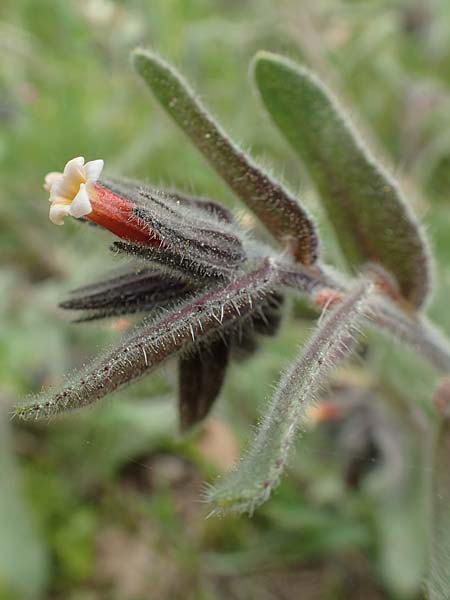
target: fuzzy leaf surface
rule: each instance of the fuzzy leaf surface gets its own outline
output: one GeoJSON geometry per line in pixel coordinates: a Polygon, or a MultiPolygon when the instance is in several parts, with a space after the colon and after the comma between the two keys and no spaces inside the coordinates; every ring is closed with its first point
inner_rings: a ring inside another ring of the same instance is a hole
{"type": "Polygon", "coordinates": [[[429,363],[437,371],[443,373],[450,371],[450,345],[445,335],[430,322],[423,314],[416,318],[407,314],[396,305],[385,298],[377,297],[371,305],[371,319],[370,324],[381,331],[395,341],[403,343],[409,347],[429,363]]]}
{"type": "Polygon", "coordinates": [[[273,262],[265,259],[252,271],[237,278],[224,287],[205,293],[200,294],[181,304],[169,313],[140,326],[117,347],[112,350],[72,379],[60,392],[51,394],[44,393],[27,404],[16,409],[16,414],[23,418],[44,418],[69,410],[89,405],[149,372],[180,351],[186,351],[200,343],[207,344],[211,340],[217,339],[217,333],[226,332],[228,328],[243,327],[267,301],[277,283],[278,274],[273,262]]]}
{"type": "Polygon", "coordinates": [[[175,271],[180,270],[180,275],[196,272],[200,276],[228,277],[246,261],[246,255],[243,245],[243,234],[237,224],[231,224],[226,212],[220,210],[215,203],[201,200],[139,184],[114,180],[101,182],[104,188],[132,202],[134,206],[133,217],[139,224],[139,228],[148,231],[149,238],[153,237],[158,243],[142,246],[141,250],[149,261],[155,254],[155,261],[162,266],[166,257],[169,271],[176,266],[175,271]]]}
{"type": "Polygon", "coordinates": [[[245,153],[235,144],[215,121],[196,97],[185,80],[169,65],[155,54],[144,50],[136,50],[133,55],[133,64],[162,106],[177,124],[186,134],[235,193],[258,217],[272,235],[284,245],[288,245],[293,255],[303,264],[310,265],[316,261],[318,249],[318,241],[314,225],[308,213],[284,187],[267,174],[245,153]]]}
{"type": "Polygon", "coordinates": [[[263,102],[275,123],[302,160],[319,192],[344,254],[349,264],[357,267],[370,261],[380,264],[396,278],[402,296],[418,308],[425,302],[430,285],[430,273],[426,241],[418,223],[407,206],[396,182],[377,162],[368,150],[331,93],[313,73],[285,58],[266,52],[257,53],[254,63],[254,77],[263,102]]]}
{"type": "Polygon", "coordinates": [[[134,269],[120,275],[73,291],[68,299],[60,303],[60,307],[67,310],[80,311],[87,311],[83,316],[76,319],[77,322],[91,320],[120,315],[154,311],[170,304],[179,299],[188,297],[192,290],[187,283],[176,279],[170,279],[151,269],[141,268],[143,269],[134,269]]]}
{"type": "Polygon", "coordinates": [[[206,348],[198,348],[184,356],[179,357],[179,400],[180,426],[184,432],[205,418],[221,390],[225,377],[229,361],[230,348],[228,342],[219,338],[206,348]]]}
{"type": "Polygon", "coordinates": [[[305,423],[308,412],[313,405],[317,395],[334,369],[349,355],[353,346],[353,336],[356,327],[364,315],[372,289],[372,284],[364,282],[353,291],[335,308],[328,313],[308,343],[282,378],[270,407],[260,424],[254,441],[243,459],[225,480],[209,493],[208,499],[214,504],[214,510],[219,513],[236,512],[252,512],[258,506],[267,500],[273,490],[278,484],[289,457],[291,448],[297,433],[305,423]]]}

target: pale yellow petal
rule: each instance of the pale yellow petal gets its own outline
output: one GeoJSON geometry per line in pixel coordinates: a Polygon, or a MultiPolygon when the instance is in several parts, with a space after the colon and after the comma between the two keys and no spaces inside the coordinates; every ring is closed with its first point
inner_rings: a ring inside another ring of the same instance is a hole
{"type": "Polygon", "coordinates": [[[64,217],[66,217],[69,213],[69,208],[70,208],[68,204],[53,203],[50,208],[49,217],[51,222],[57,225],[63,225],[64,221],[64,217]]]}
{"type": "Polygon", "coordinates": [[[86,180],[83,168],[79,168],[77,165],[73,165],[68,171],[64,173],[63,177],[52,185],[51,194],[52,200],[58,196],[71,200],[73,199],[78,192],[81,184],[85,183],[86,180]]]}
{"type": "Polygon", "coordinates": [[[63,174],[60,172],[49,172],[45,177],[44,189],[45,189],[50,192],[52,188],[52,187],[56,182],[61,180],[63,178],[63,174]]]}
{"type": "Polygon", "coordinates": [[[92,208],[87,190],[85,184],[81,184],[80,189],[74,199],[69,208],[69,214],[74,217],[80,218],[92,212],[92,208]]]}
{"type": "Polygon", "coordinates": [[[67,162],[64,169],[64,176],[70,176],[81,171],[84,165],[84,157],[80,156],[72,159],[67,162]]]}
{"type": "Polygon", "coordinates": [[[51,203],[50,214],[50,220],[56,224],[62,225],[65,216],[69,215],[76,218],[80,218],[91,213],[92,208],[89,196],[87,183],[94,183],[100,177],[104,163],[102,159],[91,161],[85,164],[84,157],[80,156],[68,161],[62,173],[53,172],[48,174],[45,179],[45,188],[50,191],[50,199],[51,203]]]}
{"type": "Polygon", "coordinates": [[[87,182],[94,182],[99,179],[103,169],[104,164],[104,160],[98,159],[100,160],[95,160],[87,162],[84,166],[85,174],[87,182]]]}

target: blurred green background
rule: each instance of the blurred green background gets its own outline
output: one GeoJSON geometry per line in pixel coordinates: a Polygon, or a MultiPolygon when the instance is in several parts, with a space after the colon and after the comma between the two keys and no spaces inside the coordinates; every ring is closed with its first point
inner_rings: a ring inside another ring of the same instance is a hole
{"type": "MultiPolygon", "coordinates": [[[[56,305],[70,288],[111,271],[119,261],[108,253],[109,236],[72,222],[59,229],[48,222],[48,202],[41,185],[46,172],[60,169],[73,156],[105,159],[106,175],[124,175],[209,196],[234,206],[232,195],[153,102],[129,66],[128,51],[139,44],[156,48],[187,75],[208,105],[235,138],[297,191],[319,220],[328,255],[339,265],[335,244],[304,171],[264,114],[248,80],[248,64],[257,49],[278,51],[312,66],[337,92],[381,159],[390,164],[427,229],[436,254],[436,289],[430,312],[450,335],[448,295],[450,288],[450,3],[446,0],[161,0],[1,0],[0,15],[0,600],[97,600],[346,599],[420,599],[426,562],[426,458],[423,440],[432,423],[429,406],[435,379],[409,353],[377,339],[335,379],[320,417],[303,436],[288,476],[277,493],[253,518],[206,519],[209,509],[201,501],[203,486],[230,465],[249,436],[279,374],[313,325],[300,306],[285,323],[278,339],[265,341],[258,355],[233,368],[211,421],[188,440],[178,437],[175,404],[176,373],[173,365],[91,409],[46,423],[24,424],[10,421],[11,407],[26,395],[62,381],[63,375],[115,340],[130,323],[124,320],[75,327],[56,305]]],[[[239,206],[235,206],[244,224],[252,221],[239,206]]]]}

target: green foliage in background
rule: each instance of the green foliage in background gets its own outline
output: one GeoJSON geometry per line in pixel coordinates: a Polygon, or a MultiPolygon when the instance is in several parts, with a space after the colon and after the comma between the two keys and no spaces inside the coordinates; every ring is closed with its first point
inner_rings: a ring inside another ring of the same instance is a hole
{"type": "MultiPolygon", "coordinates": [[[[0,8],[0,242],[0,400],[2,408],[0,511],[0,599],[191,598],[195,599],[254,598],[317,598],[421,598],[425,566],[426,528],[420,517],[428,500],[424,494],[425,429],[435,427],[431,402],[435,378],[407,352],[384,342],[366,349],[372,380],[356,361],[338,374],[330,394],[342,417],[305,431],[288,476],[276,495],[250,520],[244,517],[205,520],[208,508],[199,502],[205,480],[213,480],[222,467],[214,458],[214,444],[199,433],[188,439],[177,439],[173,371],[170,367],[86,413],[37,424],[10,423],[9,410],[24,395],[60,381],[62,373],[89,360],[96,349],[118,338],[118,324],[73,327],[55,307],[68,288],[113,268],[106,234],[92,235],[73,222],[61,230],[50,225],[42,177],[72,157],[104,158],[107,171],[207,195],[234,207],[233,196],[148,99],[128,62],[129,49],[141,44],[154,47],[186,73],[237,140],[250,145],[259,162],[268,163],[296,189],[318,221],[328,244],[329,262],[342,267],[345,259],[332,250],[335,236],[295,155],[265,118],[259,99],[250,93],[247,66],[258,49],[283,53],[313,68],[337,92],[383,163],[392,164],[410,204],[425,223],[436,257],[436,287],[429,312],[450,336],[448,305],[450,252],[449,166],[450,162],[450,9],[447,2],[322,0],[318,2],[201,0],[60,1],[4,0],[0,8]]],[[[298,306],[299,318],[285,323],[280,337],[265,344],[257,357],[234,367],[215,413],[228,439],[243,442],[262,412],[274,382],[311,330],[310,314],[298,306]]],[[[238,208],[242,222],[252,225],[252,216],[238,208]]]]}

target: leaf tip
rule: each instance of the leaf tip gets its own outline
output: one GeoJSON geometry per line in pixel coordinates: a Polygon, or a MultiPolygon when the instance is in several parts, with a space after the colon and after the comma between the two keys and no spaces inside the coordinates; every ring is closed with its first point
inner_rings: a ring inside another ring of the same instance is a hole
{"type": "Polygon", "coordinates": [[[145,79],[147,79],[151,73],[151,70],[162,70],[160,69],[169,70],[170,67],[166,61],[154,50],[144,47],[139,46],[130,52],[130,61],[136,72],[145,79]]]}
{"type": "Polygon", "coordinates": [[[11,417],[13,419],[19,419],[24,421],[29,420],[33,418],[38,418],[39,414],[39,406],[34,403],[32,404],[26,404],[15,406],[13,409],[11,417]]]}
{"type": "Polygon", "coordinates": [[[274,67],[294,70],[304,77],[313,78],[318,81],[317,76],[309,69],[305,66],[296,62],[288,57],[268,51],[262,50],[256,52],[251,63],[251,70],[256,81],[258,81],[260,77],[269,74],[271,68],[274,67]]]}
{"type": "Polygon", "coordinates": [[[279,54],[270,51],[264,50],[260,50],[255,53],[252,62],[252,66],[257,67],[265,63],[282,62],[290,60],[279,54]]]}
{"type": "Polygon", "coordinates": [[[130,60],[132,65],[138,74],[143,75],[143,72],[148,62],[156,59],[156,55],[148,49],[143,47],[136,47],[130,54],[130,60]]]}
{"type": "Polygon", "coordinates": [[[263,75],[267,68],[275,62],[279,62],[285,60],[283,57],[272,52],[263,50],[261,50],[256,52],[250,64],[250,73],[253,81],[258,82],[261,75],[263,75]]]}

